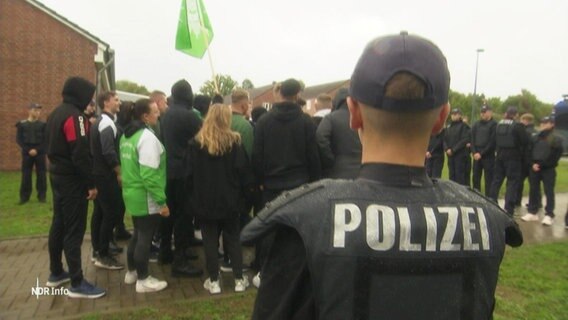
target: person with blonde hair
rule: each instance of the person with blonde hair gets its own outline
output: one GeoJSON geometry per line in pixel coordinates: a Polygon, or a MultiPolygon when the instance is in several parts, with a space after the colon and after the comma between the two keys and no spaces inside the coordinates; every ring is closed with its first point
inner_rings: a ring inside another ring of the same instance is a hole
{"type": "Polygon", "coordinates": [[[187,170],[186,175],[186,183],[191,195],[191,201],[195,215],[200,221],[206,260],[206,267],[209,277],[204,284],[204,288],[212,294],[217,294],[221,292],[221,285],[219,275],[219,264],[217,253],[220,232],[222,232],[225,244],[225,250],[228,251],[235,280],[234,291],[239,292],[245,291],[249,284],[247,277],[242,275],[242,249],[239,240],[239,217],[244,209],[245,194],[253,185],[252,171],[240,134],[231,130],[232,111],[230,107],[220,104],[215,104],[210,107],[201,129],[194,139],[190,141],[185,160],[187,170]]]}

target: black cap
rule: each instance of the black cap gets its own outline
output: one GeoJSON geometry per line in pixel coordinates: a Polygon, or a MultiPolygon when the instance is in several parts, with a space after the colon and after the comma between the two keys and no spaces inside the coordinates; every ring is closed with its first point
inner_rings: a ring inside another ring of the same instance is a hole
{"type": "Polygon", "coordinates": [[[514,116],[518,114],[518,110],[517,107],[513,106],[509,106],[506,111],[506,114],[512,116],[514,116]]]}
{"type": "Polygon", "coordinates": [[[491,107],[487,106],[488,105],[483,105],[480,110],[481,113],[485,113],[487,111],[492,111],[491,107]]]}
{"type": "Polygon", "coordinates": [[[459,114],[461,115],[462,113],[460,109],[456,108],[455,108],[451,110],[451,114],[459,114]]]}
{"type": "Polygon", "coordinates": [[[31,103],[28,105],[28,109],[40,109],[43,107],[40,104],[36,103],[31,103]]]}
{"type": "Polygon", "coordinates": [[[296,95],[302,90],[302,86],[300,82],[298,80],[292,79],[287,79],[281,83],[280,92],[283,98],[284,97],[292,97],[296,95]]]}
{"type": "Polygon", "coordinates": [[[351,77],[350,94],[353,98],[368,106],[392,112],[407,112],[434,109],[448,102],[448,98],[450,83],[450,76],[446,59],[438,47],[430,41],[403,31],[398,35],[392,35],[376,38],[368,44],[359,60],[351,77]],[[420,99],[401,99],[384,97],[387,83],[398,72],[408,72],[422,80],[425,85],[425,97],[420,99]]]}

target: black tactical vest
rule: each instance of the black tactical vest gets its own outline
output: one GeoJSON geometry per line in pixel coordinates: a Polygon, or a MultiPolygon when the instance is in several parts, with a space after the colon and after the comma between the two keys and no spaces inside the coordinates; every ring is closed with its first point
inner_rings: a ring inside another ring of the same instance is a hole
{"type": "Polygon", "coordinates": [[[23,144],[30,146],[35,146],[43,143],[45,138],[45,128],[46,124],[41,121],[36,121],[32,122],[26,120],[19,122],[18,126],[22,128],[21,129],[23,133],[23,144]]]}
{"type": "Polygon", "coordinates": [[[550,142],[546,137],[541,139],[538,135],[534,137],[535,140],[532,151],[532,157],[533,161],[543,161],[547,160],[550,155],[551,151],[551,144],[552,138],[550,142]]]}
{"type": "Polygon", "coordinates": [[[516,144],[515,139],[513,133],[514,120],[507,119],[503,119],[497,124],[496,131],[496,144],[498,148],[515,148],[516,144]]]}
{"type": "Polygon", "coordinates": [[[522,244],[522,236],[514,221],[492,202],[462,186],[449,181],[437,182],[430,186],[405,188],[389,186],[370,180],[359,179],[354,181],[326,180],[286,193],[272,203],[242,231],[241,240],[247,241],[268,232],[276,224],[284,224],[297,230],[305,244],[310,275],[314,288],[317,313],[320,319],[491,319],[495,301],[494,296],[500,262],[503,256],[506,242],[516,246],[522,244]]]}
{"type": "Polygon", "coordinates": [[[481,122],[481,121],[477,123],[476,127],[475,136],[475,146],[478,147],[485,147],[490,141],[492,124],[493,120],[489,120],[491,121],[485,123],[481,122]]]}

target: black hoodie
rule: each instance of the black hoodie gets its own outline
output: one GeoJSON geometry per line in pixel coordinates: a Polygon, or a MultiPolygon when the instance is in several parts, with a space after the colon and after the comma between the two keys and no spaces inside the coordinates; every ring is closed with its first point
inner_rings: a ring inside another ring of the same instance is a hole
{"type": "Polygon", "coordinates": [[[90,153],[88,136],[89,132],[90,124],[84,114],[84,110],[91,101],[95,92],[95,85],[85,79],[78,77],[71,77],[66,80],[62,91],[63,103],[56,108],[49,116],[47,122],[47,154],[50,161],[50,173],[55,175],[76,176],[81,179],[85,186],[89,189],[95,188],[92,175],[92,161],[90,153]]]}
{"type": "Polygon", "coordinates": [[[171,91],[173,102],[161,119],[161,132],[166,152],[167,170],[167,179],[183,179],[183,161],[184,153],[187,148],[189,141],[196,135],[200,128],[202,123],[196,113],[192,111],[193,99],[193,94],[191,86],[186,80],[180,80],[173,85],[171,91]]]}
{"type": "Polygon", "coordinates": [[[292,189],[305,183],[318,180],[321,176],[321,165],[315,135],[316,128],[311,119],[298,105],[292,102],[285,101],[274,105],[270,111],[260,118],[256,126],[252,159],[254,169],[258,183],[268,189],[277,190],[292,189]]]}

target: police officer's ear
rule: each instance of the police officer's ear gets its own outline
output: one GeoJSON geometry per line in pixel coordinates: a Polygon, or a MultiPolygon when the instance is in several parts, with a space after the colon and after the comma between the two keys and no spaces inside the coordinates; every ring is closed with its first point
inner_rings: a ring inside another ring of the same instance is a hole
{"type": "Polygon", "coordinates": [[[447,119],[448,115],[450,111],[450,106],[449,102],[445,104],[440,108],[440,112],[437,120],[433,127],[432,131],[432,135],[436,135],[441,132],[447,119]]]}
{"type": "Polygon", "coordinates": [[[351,97],[347,97],[347,103],[350,114],[350,127],[354,130],[363,129],[363,123],[361,113],[361,108],[360,104],[356,100],[351,97]]]}

